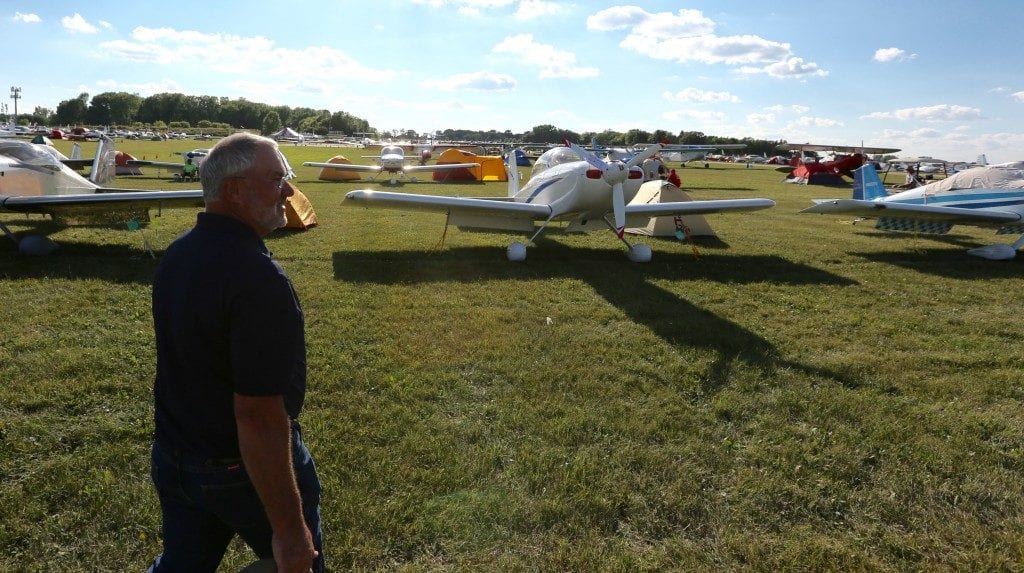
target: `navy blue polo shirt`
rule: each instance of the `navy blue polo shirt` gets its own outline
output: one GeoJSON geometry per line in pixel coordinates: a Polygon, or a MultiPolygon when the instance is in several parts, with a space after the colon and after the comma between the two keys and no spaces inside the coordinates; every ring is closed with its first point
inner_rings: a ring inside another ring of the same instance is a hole
{"type": "Polygon", "coordinates": [[[306,363],[303,314],[293,286],[260,237],[250,227],[232,217],[199,212],[196,226],[171,244],[160,262],[153,285],[152,305],[157,351],[157,366],[154,387],[155,409],[155,439],[163,449],[214,459],[240,457],[233,402],[235,393],[247,396],[283,395],[289,416],[297,418],[303,405],[306,382],[306,363]]]}

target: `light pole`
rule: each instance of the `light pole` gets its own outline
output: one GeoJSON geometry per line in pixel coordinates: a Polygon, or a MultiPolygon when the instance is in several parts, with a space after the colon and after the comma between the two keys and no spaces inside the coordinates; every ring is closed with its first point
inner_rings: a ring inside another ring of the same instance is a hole
{"type": "Polygon", "coordinates": [[[14,101],[14,118],[11,125],[17,125],[17,118],[18,114],[17,109],[17,101],[21,98],[20,94],[23,88],[19,87],[11,86],[11,97],[14,101]]]}

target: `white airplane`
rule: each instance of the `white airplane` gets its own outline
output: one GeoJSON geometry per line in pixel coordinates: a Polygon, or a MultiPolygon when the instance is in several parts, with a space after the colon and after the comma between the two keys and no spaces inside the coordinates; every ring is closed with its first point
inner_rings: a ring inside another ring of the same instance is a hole
{"type": "Polygon", "coordinates": [[[853,199],[815,199],[815,205],[800,212],[807,213],[842,214],[877,219],[876,228],[889,231],[904,231],[933,234],[945,234],[956,224],[995,228],[998,234],[1022,233],[1021,237],[1012,245],[998,244],[967,250],[969,254],[993,260],[1005,260],[1014,258],[1016,251],[1024,245],[1024,169],[997,167],[981,167],[969,169],[934,183],[888,196],[882,182],[871,163],[856,169],[853,199]]]}
{"type": "MultiPolygon", "coordinates": [[[[407,165],[404,149],[397,145],[387,145],[382,147],[379,156],[371,156],[378,160],[378,165],[334,164],[336,163],[303,162],[304,166],[327,168],[342,171],[374,173],[369,180],[374,180],[377,174],[385,172],[390,173],[390,183],[395,184],[399,176],[403,177],[409,173],[443,171],[458,169],[478,168],[480,163],[439,164],[429,165],[407,165]]],[[[409,178],[415,182],[417,178],[413,176],[409,178]]]]}
{"type": "Polygon", "coordinates": [[[126,165],[130,167],[150,167],[171,172],[174,178],[180,180],[197,179],[198,175],[198,171],[210,150],[205,148],[184,152],[175,152],[175,154],[183,156],[185,160],[195,166],[195,169],[189,169],[190,173],[186,175],[185,161],[181,163],[175,162],[166,162],[151,160],[143,160],[133,159],[127,160],[126,165]]]}
{"type": "MultiPolygon", "coordinates": [[[[760,198],[744,199],[628,204],[636,195],[644,178],[639,164],[662,149],[662,145],[652,145],[625,163],[618,161],[606,162],[575,144],[569,144],[571,148],[561,147],[546,151],[535,163],[533,177],[519,190],[519,178],[513,153],[508,154],[509,189],[507,197],[457,197],[388,192],[367,189],[350,191],[342,204],[396,209],[447,212],[448,223],[466,230],[501,230],[531,233],[530,243],[547,229],[559,229],[565,232],[587,232],[607,227],[627,246],[627,257],[634,262],[648,262],[651,258],[651,247],[640,244],[632,245],[622,238],[626,226],[645,226],[652,217],[704,214],[735,210],[757,210],[773,206],[775,201],[760,198]]],[[[509,261],[523,261],[526,257],[526,244],[514,241],[506,250],[509,261]]]]}
{"type": "MultiPolygon", "coordinates": [[[[204,203],[202,190],[174,191],[149,191],[103,187],[114,175],[116,151],[110,138],[102,137],[98,143],[89,179],[84,178],[62,162],[59,152],[49,146],[33,144],[27,141],[4,139],[0,141],[0,213],[7,212],[44,214],[65,225],[101,226],[127,223],[131,221],[143,222],[149,220],[148,208],[202,207],[204,203]]],[[[38,234],[19,238],[0,221],[0,230],[17,243],[22,254],[44,255],[56,248],[56,243],[38,234]]]]}

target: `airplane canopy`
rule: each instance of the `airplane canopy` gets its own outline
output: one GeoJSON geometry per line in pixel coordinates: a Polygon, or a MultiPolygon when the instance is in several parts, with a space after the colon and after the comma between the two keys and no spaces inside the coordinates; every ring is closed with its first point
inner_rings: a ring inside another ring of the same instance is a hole
{"type": "Polygon", "coordinates": [[[1020,169],[987,166],[968,169],[917,189],[928,194],[938,193],[960,189],[1003,189],[1007,188],[1016,189],[1024,189],[1024,170],[1020,169]]]}
{"type": "Polygon", "coordinates": [[[549,168],[559,164],[583,160],[571,148],[561,146],[552,148],[542,154],[534,163],[531,175],[535,175],[549,168]]]}
{"type": "Polygon", "coordinates": [[[50,167],[60,170],[60,157],[57,149],[47,146],[34,144],[17,140],[0,140],[0,155],[10,157],[25,164],[39,166],[50,167]]]}

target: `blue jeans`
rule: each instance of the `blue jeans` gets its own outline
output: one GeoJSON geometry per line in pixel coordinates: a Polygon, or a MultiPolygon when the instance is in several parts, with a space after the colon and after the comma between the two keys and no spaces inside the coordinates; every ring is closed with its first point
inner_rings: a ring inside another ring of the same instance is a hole
{"type": "MultiPolygon", "coordinates": [[[[155,442],[152,451],[152,478],[161,503],[164,552],[156,558],[150,569],[153,573],[170,572],[215,572],[231,539],[236,533],[249,545],[259,558],[272,558],[272,531],[261,502],[240,460],[215,460],[201,459],[179,452],[167,451],[155,442]]],[[[319,506],[321,488],[314,463],[302,440],[298,424],[294,423],[292,434],[293,466],[303,506],[304,516],[319,555],[312,570],[319,573],[325,569],[319,506]]]]}

